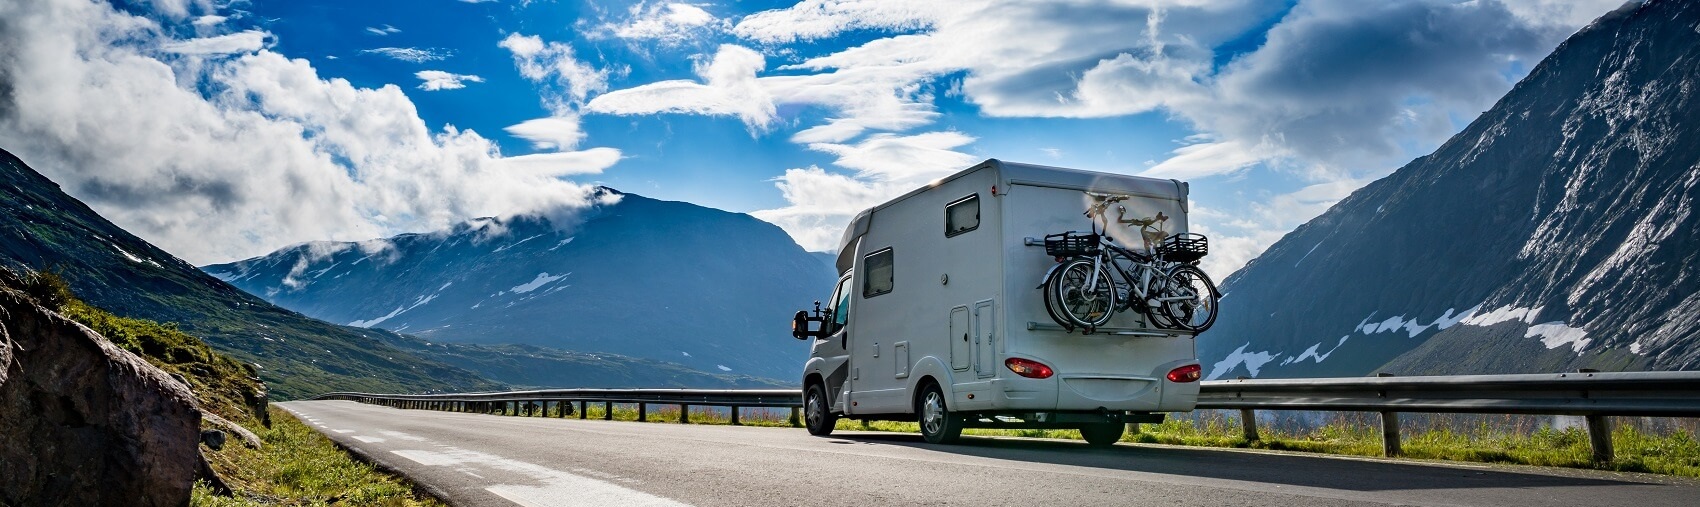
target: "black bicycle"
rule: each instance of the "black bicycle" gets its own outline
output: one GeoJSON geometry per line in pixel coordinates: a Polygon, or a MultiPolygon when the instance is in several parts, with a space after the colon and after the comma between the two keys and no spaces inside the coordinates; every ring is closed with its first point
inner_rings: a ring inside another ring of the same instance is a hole
{"type": "Polygon", "coordinates": [[[1053,269],[1041,286],[1047,311],[1053,319],[1068,332],[1078,328],[1089,334],[1106,324],[1116,312],[1130,310],[1143,314],[1155,327],[1201,333],[1213,325],[1220,295],[1215,285],[1196,264],[1208,251],[1208,238],[1199,234],[1185,233],[1168,236],[1157,243],[1150,255],[1116,245],[1110,237],[1096,233],[1069,232],[1047,235],[1044,242],[1047,254],[1059,259],[1062,264],[1053,269]]]}

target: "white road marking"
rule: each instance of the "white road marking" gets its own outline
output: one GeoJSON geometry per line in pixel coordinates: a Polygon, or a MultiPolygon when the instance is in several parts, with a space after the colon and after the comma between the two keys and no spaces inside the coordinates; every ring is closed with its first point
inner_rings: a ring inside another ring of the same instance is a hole
{"type": "Polygon", "coordinates": [[[401,432],[386,430],[380,430],[378,432],[394,439],[419,442],[423,442],[427,439],[413,435],[401,432]]]}
{"type": "MultiPolygon", "coordinates": [[[[519,475],[533,480],[536,485],[500,484],[486,488],[491,493],[525,507],[604,506],[611,505],[655,507],[687,507],[683,503],[618,485],[614,482],[637,484],[641,481],[603,472],[575,467],[576,474],[490,454],[451,447],[444,451],[436,451],[412,449],[392,450],[391,453],[427,466],[452,466],[467,465],[519,475]]],[[[483,478],[463,468],[458,468],[461,472],[483,478]]]]}
{"type": "Polygon", "coordinates": [[[356,430],[338,429],[333,429],[334,432],[341,434],[353,433],[356,430]]]}
{"type": "Polygon", "coordinates": [[[362,442],[369,443],[380,443],[386,441],[386,439],[377,437],[353,436],[353,438],[362,442]]]}
{"type": "Polygon", "coordinates": [[[482,476],[477,474],[470,471],[465,470],[461,470],[461,472],[474,477],[482,479],[485,478],[482,476]]]}

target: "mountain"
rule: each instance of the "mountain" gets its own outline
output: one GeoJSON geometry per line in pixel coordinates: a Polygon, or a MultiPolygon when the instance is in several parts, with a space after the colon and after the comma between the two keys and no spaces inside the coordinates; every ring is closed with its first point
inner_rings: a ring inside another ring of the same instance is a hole
{"type": "Polygon", "coordinates": [[[1285,237],[1224,282],[1221,320],[1198,341],[1210,378],[1348,376],[1384,371],[1402,375],[1656,369],[1700,368],[1700,214],[1695,213],[1700,157],[1700,2],[1654,0],[1630,3],[1571,36],[1487,112],[1433,152],[1364,187],[1285,237]]]}
{"type": "Polygon", "coordinates": [[[56,271],[84,301],[118,315],[169,323],[245,363],[256,364],[274,399],[292,399],[338,390],[391,392],[490,389],[500,386],[471,372],[398,349],[381,340],[372,331],[328,324],[273,305],[204,273],[185,262],[112,224],[10,153],[0,149],[0,265],[17,270],[56,271]]]}
{"type": "Polygon", "coordinates": [[[604,188],[598,191],[597,203],[569,219],[526,216],[468,221],[442,231],[361,242],[319,242],[303,244],[244,261],[203,267],[207,272],[282,306],[333,322],[409,333],[433,342],[530,345],[588,353],[607,353],[682,364],[698,370],[793,380],[807,354],[806,348],[789,336],[789,315],[830,291],[834,276],[819,259],[800,248],[779,228],[749,216],[678,202],[657,200],[604,188]]]}

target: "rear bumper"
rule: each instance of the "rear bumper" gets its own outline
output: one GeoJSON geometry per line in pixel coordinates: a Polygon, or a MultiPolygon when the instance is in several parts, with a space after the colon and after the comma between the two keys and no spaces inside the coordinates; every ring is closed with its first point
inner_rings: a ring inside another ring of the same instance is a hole
{"type": "MultiPolygon", "coordinates": [[[[982,411],[1185,412],[1195,409],[1199,390],[1198,382],[1179,383],[1168,381],[1165,377],[1089,374],[1062,374],[1046,379],[1032,379],[1020,377],[996,378],[957,387],[953,408],[964,411],[982,411]]],[[[1191,361],[1182,361],[1162,368],[1163,373],[1191,361]]]]}

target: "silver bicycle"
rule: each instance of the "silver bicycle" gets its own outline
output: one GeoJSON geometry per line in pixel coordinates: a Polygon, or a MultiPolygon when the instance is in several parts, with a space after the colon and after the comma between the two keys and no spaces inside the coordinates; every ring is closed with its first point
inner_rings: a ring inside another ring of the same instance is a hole
{"type": "Polygon", "coordinates": [[[1053,320],[1070,332],[1078,328],[1089,334],[1107,323],[1117,312],[1131,310],[1144,315],[1155,327],[1201,333],[1213,325],[1220,295],[1214,283],[1195,264],[1207,251],[1207,238],[1202,235],[1186,233],[1169,236],[1157,244],[1150,255],[1116,245],[1107,235],[1071,231],[1045,236],[1046,252],[1060,261],[1041,286],[1047,310],[1053,320]]]}

